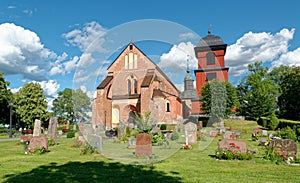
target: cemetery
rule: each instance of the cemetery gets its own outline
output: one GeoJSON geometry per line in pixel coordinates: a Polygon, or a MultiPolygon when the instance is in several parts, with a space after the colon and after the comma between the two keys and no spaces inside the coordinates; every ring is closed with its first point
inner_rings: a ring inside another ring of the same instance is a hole
{"type": "Polygon", "coordinates": [[[211,127],[201,127],[191,122],[174,126],[162,127],[158,126],[150,133],[142,133],[124,128],[108,133],[94,129],[91,124],[80,123],[67,128],[71,130],[59,134],[55,119],[51,119],[48,130],[42,133],[39,120],[35,120],[33,134],[19,134],[16,140],[1,142],[1,157],[0,168],[2,182],[15,182],[24,181],[37,182],[42,179],[49,182],[70,182],[74,181],[95,182],[113,182],[117,181],[128,182],[135,180],[139,182],[159,181],[174,182],[238,182],[242,179],[252,182],[299,182],[300,165],[299,152],[299,142],[276,137],[276,131],[264,128],[254,121],[232,120],[225,120],[225,128],[211,127]],[[74,136],[67,135],[74,132],[74,136]]]}

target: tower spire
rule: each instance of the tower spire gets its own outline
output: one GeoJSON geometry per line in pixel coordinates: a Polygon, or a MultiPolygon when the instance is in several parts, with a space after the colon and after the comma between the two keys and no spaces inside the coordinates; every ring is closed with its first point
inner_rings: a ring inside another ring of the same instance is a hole
{"type": "Polygon", "coordinates": [[[208,35],[212,34],[211,33],[211,24],[208,28],[208,35]]]}

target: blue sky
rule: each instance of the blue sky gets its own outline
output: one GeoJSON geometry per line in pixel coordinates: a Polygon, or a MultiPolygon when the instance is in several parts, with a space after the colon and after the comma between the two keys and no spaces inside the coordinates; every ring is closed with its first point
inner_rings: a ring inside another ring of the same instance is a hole
{"type": "MultiPolygon", "coordinates": [[[[65,88],[80,87],[92,97],[96,86],[106,74],[105,69],[120,49],[130,41],[135,42],[145,54],[149,55],[167,74],[176,85],[181,89],[186,65],[186,55],[193,55],[193,48],[201,37],[206,37],[208,27],[211,27],[212,34],[220,36],[228,46],[225,59],[226,65],[230,67],[229,80],[236,84],[246,72],[247,65],[256,61],[262,61],[273,67],[281,65],[300,65],[300,13],[298,9],[300,5],[300,1],[295,0],[283,1],[259,0],[247,1],[223,1],[219,0],[211,1],[138,1],[134,0],[126,1],[107,1],[85,0],[62,1],[54,0],[49,1],[27,0],[0,0],[0,71],[4,72],[5,79],[11,82],[10,87],[15,92],[27,82],[34,81],[39,82],[43,87],[50,103],[57,93],[65,88]],[[92,59],[96,60],[94,64],[90,64],[92,59]],[[114,39],[114,43],[109,41],[114,39]]],[[[191,69],[196,69],[195,59],[190,58],[191,69]]]]}

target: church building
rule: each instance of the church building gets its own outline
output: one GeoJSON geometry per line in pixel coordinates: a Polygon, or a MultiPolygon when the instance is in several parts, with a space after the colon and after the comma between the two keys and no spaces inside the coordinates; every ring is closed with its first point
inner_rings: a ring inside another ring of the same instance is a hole
{"type": "Polygon", "coordinates": [[[124,121],[128,125],[132,125],[134,117],[137,114],[145,115],[147,112],[151,112],[151,117],[159,123],[176,124],[182,117],[182,107],[179,90],[175,86],[159,67],[138,48],[131,41],[107,69],[108,73],[105,79],[101,82],[97,88],[97,95],[93,102],[93,116],[92,123],[97,126],[103,124],[105,129],[117,128],[120,121],[124,121]]]}

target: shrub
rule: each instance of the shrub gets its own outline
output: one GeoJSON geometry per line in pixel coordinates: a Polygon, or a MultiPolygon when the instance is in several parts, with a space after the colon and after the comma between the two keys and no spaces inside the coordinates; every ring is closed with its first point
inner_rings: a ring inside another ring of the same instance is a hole
{"type": "Polygon", "coordinates": [[[131,134],[130,129],[127,125],[126,130],[126,136],[129,137],[130,137],[131,134]]]}
{"type": "Polygon", "coordinates": [[[275,130],[277,127],[279,123],[279,121],[275,114],[273,112],[272,114],[269,121],[268,120],[267,127],[270,129],[275,130]]]}
{"type": "Polygon", "coordinates": [[[265,117],[261,117],[257,120],[257,124],[265,128],[267,127],[268,121],[270,121],[270,118],[265,117]]]}
{"type": "Polygon", "coordinates": [[[241,148],[234,143],[230,143],[230,147],[223,149],[218,149],[215,154],[215,155],[217,159],[232,160],[251,160],[253,158],[253,154],[249,153],[242,153],[238,150],[241,148]]]}
{"type": "Polygon", "coordinates": [[[294,129],[292,129],[288,126],[289,127],[286,127],[282,129],[278,132],[275,134],[277,136],[282,138],[283,139],[291,139],[295,141],[297,141],[297,138],[296,133],[294,129]]]}
{"type": "Polygon", "coordinates": [[[54,139],[50,138],[48,138],[48,146],[54,146],[55,144],[55,143],[54,139]]]}
{"type": "Polygon", "coordinates": [[[161,124],[160,129],[161,130],[166,130],[167,129],[167,125],[166,124],[161,124]]]}
{"type": "Polygon", "coordinates": [[[171,140],[175,140],[179,139],[179,135],[177,131],[175,130],[174,130],[171,137],[171,140]]]}
{"type": "Polygon", "coordinates": [[[74,132],[70,132],[68,133],[67,134],[67,138],[71,138],[75,137],[75,133],[74,132]]]}
{"type": "Polygon", "coordinates": [[[282,128],[281,129],[286,127],[288,126],[293,129],[296,128],[300,128],[300,121],[295,121],[283,119],[279,119],[279,121],[278,128],[282,128]]]}

